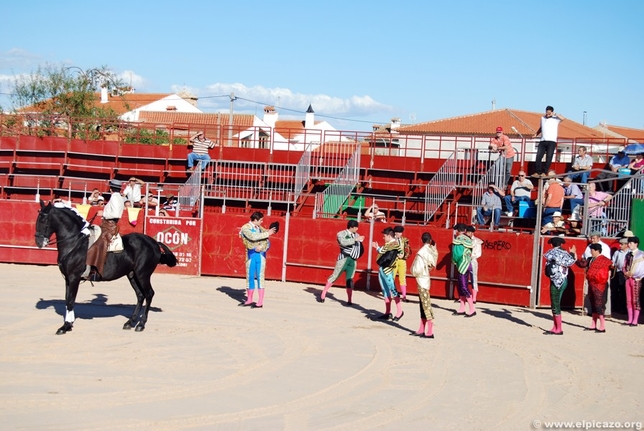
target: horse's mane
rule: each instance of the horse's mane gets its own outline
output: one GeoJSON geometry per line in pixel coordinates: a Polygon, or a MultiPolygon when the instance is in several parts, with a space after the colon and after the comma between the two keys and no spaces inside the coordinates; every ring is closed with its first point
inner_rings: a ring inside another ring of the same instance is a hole
{"type": "Polygon", "coordinates": [[[52,209],[60,210],[65,213],[69,215],[72,219],[74,221],[79,225],[83,225],[88,222],[87,221],[78,211],[72,208],[64,206],[60,206],[52,205],[52,209]]]}

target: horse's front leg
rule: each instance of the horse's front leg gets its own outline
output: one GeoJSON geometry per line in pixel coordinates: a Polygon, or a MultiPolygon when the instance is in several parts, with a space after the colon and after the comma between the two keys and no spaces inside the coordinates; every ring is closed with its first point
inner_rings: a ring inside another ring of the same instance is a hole
{"type": "Polygon", "coordinates": [[[80,280],[75,277],[70,281],[69,277],[65,277],[66,291],[65,301],[66,307],[66,312],[64,320],[64,324],[57,330],[56,334],[59,335],[64,334],[72,330],[74,321],[75,320],[74,307],[79,285],[80,280]]]}
{"type": "Polygon", "coordinates": [[[138,284],[138,282],[132,271],[127,276],[127,277],[131,285],[134,290],[137,297],[137,303],[135,307],[134,311],[130,318],[127,320],[123,326],[123,330],[130,330],[136,325],[143,302],[144,296],[138,284]]]}

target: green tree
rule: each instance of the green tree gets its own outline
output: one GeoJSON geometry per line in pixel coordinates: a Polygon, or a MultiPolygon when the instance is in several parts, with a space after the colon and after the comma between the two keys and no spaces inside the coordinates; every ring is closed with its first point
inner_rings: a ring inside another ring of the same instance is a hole
{"type": "Polygon", "coordinates": [[[112,108],[104,106],[97,102],[96,92],[105,87],[111,92],[118,92],[124,88],[123,82],[114,75],[106,66],[85,70],[77,67],[45,65],[28,75],[16,78],[11,98],[14,111],[22,113],[30,126],[40,134],[59,134],[66,131],[71,137],[88,138],[97,138],[101,127],[105,130],[105,124],[113,124],[118,122],[118,115],[112,108]]]}

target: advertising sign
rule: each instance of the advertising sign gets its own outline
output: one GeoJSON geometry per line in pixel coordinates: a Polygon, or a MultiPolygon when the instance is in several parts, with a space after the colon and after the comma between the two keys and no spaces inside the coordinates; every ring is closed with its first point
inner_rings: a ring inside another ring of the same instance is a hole
{"type": "Polygon", "coordinates": [[[200,275],[201,230],[202,226],[202,220],[195,218],[153,217],[146,218],[146,233],[158,241],[166,245],[175,255],[177,259],[177,266],[173,268],[169,268],[164,265],[159,265],[156,271],[166,273],[189,275],[200,275]]]}

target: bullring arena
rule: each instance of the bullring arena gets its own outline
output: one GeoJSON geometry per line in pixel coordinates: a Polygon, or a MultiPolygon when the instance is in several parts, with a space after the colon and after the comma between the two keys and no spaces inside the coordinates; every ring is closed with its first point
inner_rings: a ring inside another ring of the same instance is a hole
{"type": "MultiPolygon", "coordinates": [[[[479,303],[477,319],[466,319],[451,315],[456,303],[446,299],[435,299],[436,339],[409,337],[418,325],[418,298],[404,305],[405,316],[398,322],[370,320],[382,311],[382,299],[374,292],[356,291],[353,307],[344,307],[344,288],[333,288],[325,304],[315,302],[321,285],[268,281],[265,308],[253,309],[236,306],[244,298],[244,279],[155,274],[152,279],[156,292],[146,331],[139,333],[120,329],[133,307],[134,295],[126,279],[80,287],[73,331],[63,336],[53,335],[64,315],[63,280],[56,266],[0,264],[3,276],[0,351],[0,429],[7,430],[443,430],[527,430],[547,427],[550,421],[569,421],[587,426],[593,421],[641,428],[642,361],[644,357],[644,342],[638,330],[608,319],[606,334],[583,331],[590,318],[564,311],[564,337],[541,335],[552,324],[549,310],[479,303]]],[[[278,258],[269,256],[268,265],[278,265],[278,258]]]]}

